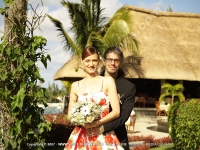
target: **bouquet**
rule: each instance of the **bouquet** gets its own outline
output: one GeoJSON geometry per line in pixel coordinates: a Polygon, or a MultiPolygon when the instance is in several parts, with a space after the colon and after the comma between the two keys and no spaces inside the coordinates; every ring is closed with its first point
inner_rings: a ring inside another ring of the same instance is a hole
{"type": "Polygon", "coordinates": [[[79,102],[75,102],[70,112],[69,111],[69,115],[68,117],[72,125],[84,125],[86,123],[90,123],[100,116],[101,112],[101,106],[98,104],[94,102],[89,101],[87,102],[88,101],[82,102],[84,101],[77,101],[79,102]]]}

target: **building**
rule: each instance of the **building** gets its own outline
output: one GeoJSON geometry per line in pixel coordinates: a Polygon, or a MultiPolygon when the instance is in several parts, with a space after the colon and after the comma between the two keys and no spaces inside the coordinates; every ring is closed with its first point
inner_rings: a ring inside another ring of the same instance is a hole
{"type": "MultiPolygon", "coordinates": [[[[132,15],[135,26],[132,30],[132,33],[136,38],[139,43],[139,55],[141,58],[141,63],[139,64],[141,68],[142,75],[138,76],[132,68],[128,66],[126,67],[127,75],[128,79],[136,84],[138,92],[149,92],[150,96],[158,96],[162,92],[160,88],[163,82],[169,82],[173,84],[178,83],[182,83],[185,88],[184,94],[186,95],[190,94],[191,97],[200,97],[200,60],[199,62],[200,54],[200,14],[185,13],[167,12],[161,12],[148,10],[132,6],[126,6],[130,11],[132,15]]],[[[76,80],[84,77],[84,71],[79,68],[77,72],[76,68],[80,67],[80,62],[74,55],[70,60],[63,65],[56,73],[54,77],[55,80],[76,80]]],[[[124,53],[127,57],[131,54],[125,51],[124,53]]]]}

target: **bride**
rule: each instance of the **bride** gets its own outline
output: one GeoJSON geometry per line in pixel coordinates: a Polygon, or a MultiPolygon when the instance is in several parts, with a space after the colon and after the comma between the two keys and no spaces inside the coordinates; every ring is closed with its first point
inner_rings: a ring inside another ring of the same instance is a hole
{"type": "MultiPolygon", "coordinates": [[[[73,107],[77,101],[89,101],[97,103],[101,106],[101,111],[100,118],[90,123],[91,124],[87,123],[81,126],[76,126],[72,132],[65,146],[65,150],[91,150],[95,149],[102,150],[121,150],[123,149],[121,145],[114,132],[114,131],[104,134],[96,135],[92,135],[92,132],[89,136],[86,132],[92,128],[100,126],[103,124],[113,120],[119,117],[120,113],[120,106],[115,83],[113,79],[109,76],[103,77],[98,74],[97,71],[100,59],[98,52],[94,47],[89,46],[84,49],[82,53],[82,62],[83,68],[86,74],[86,75],[82,80],[74,82],[72,85],[68,110],[68,115],[73,107]]],[[[101,127],[100,130],[104,130],[101,127]]]]}

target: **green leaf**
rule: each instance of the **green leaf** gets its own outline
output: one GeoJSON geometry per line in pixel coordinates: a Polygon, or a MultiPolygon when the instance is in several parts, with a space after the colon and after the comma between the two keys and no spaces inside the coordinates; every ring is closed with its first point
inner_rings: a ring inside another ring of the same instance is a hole
{"type": "Polygon", "coordinates": [[[26,97],[25,93],[25,89],[23,88],[22,88],[18,91],[17,95],[17,99],[16,104],[21,110],[23,106],[23,102],[25,95],[26,97]]]}
{"type": "Polygon", "coordinates": [[[45,68],[47,68],[47,60],[45,56],[43,56],[41,60],[41,61],[45,68]]]}
{"type": "Polygon", "coordinates": [[[15,101],[14,104],[12,101],[12,117],[13,117],[17,116],[20,112],[19,106],[18,108],[15,101]]]}
{"type": "MultiPolygon", "coordinates": [[[[19,138],[21,139],[17,139],[17,144],[20,146],[22,144],[23,140],[23,138],[19,138]]],[[[20,148],[19,146],[18,148],[20,148]]]]}
{"type": "Polygon", "coordinates": [[[25,118],[27,123],[31,123],[32,116],[33,115],[29,113],[25,115],[27,116],[25,118]]]}
{"type": "Polygon", "coordinates": [[[5,99],[7,100],[11,97],[10,96],[11,91],[10,91],[6,88],[5,87],[3,94],[5,99]]]}
{"type": "Polygon", "coordinates": [[[28,70],[29,64],[29,60],[26,58],[25,58],[22,65],[24,68],[24,69],[28,70]]]}
{"type": "Polygon", "coordinates": [[[8,150],[9,150],[13,149],[10,143],[10,140],[8,138],[4,138],[3,140],[2,138],[2,142],[5,146],[5,148],[6,146],[8,150]]]}
{"type": "Polygon", "coordinates": [[[46,57],[49,61],[51,61],[51,57],[48,53],[46,57]]]}
{"type": "Polygon", "coordinates": [[[21,133],[22,127],[22,125],[21,125],[23,121],[24,120],[18,120],[16,121],[16,125],[17,129],[16,127],[17,131],[17,134],[21,133]]]}
{"type": "Polygon", "coordinates": [[[26,133],[29,134],[34,134],[34,131],[32,130],[30,130],[26,133]]]}
{"type": "Polygon", "coordinates": [[[36,77],[40,77],[39,71],[37,67],[36,71],[33,72],[34,76],[36,77]]]}
{"type": "Polygon", "coordinates": [[[14,51],[14,53],[20,55],[21,53],[20,48],[16,48],[14,51]]]}
{"type": "Polygon", "coordinates": [[[25,58],[21,55],[18,60],[19,60],[20,65],[23,61],[24,59],[25,58]]]}
{"type": "Polygon", "coordinates": [[[9,129],[9,134],[12,135],[16,135],[16,133],[15,128],[16,130],[15,126],[11,126],[9,129]]]}
{"type": "Polygon", "coordinates": [[[10,56],[11,52],[11,48],[7,48],[6,51],[7,56],[10,56]]]}

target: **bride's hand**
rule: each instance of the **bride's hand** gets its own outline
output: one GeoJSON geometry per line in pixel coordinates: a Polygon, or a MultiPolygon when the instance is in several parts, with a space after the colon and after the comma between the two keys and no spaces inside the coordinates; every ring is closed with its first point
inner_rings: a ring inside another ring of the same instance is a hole
{"type": "Polygon", "coordinates": [[[91,124],[92,123],[86,123],[82,126],[86,129],[88,129],[92,127],[91,124]]]}
{"type": "Polygon", "coordinates": [[[89,128],[93,128],[98,126],[102,124],[98,124],[100,123],[99,120],[94,120],[94,121],[90,123],[86,123],[82,126],[87,129],[89,128]]]}
{"type": "Polygon", "coordinates": [[[96,117],[94,121],[96,121],[101,119],[101,116],[97,116],[99,117],[96,117]]]}

